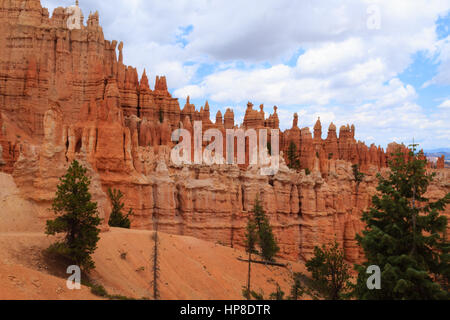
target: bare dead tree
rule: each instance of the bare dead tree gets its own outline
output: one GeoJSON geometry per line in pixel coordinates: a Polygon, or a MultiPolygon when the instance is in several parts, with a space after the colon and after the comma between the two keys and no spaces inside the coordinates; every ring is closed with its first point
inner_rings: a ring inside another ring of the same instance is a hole
{"type": "Polygon", "coordinates": [[[160,294],[158,284],[160,274],[159,259],[158,244],[159,246],[158,229],[158,224],[156,224],[155,232],[154,232],[152,236],[152,240],[154,241],[154,245],[152,259],[153,265],[152,270],[153,268],[153,279],[152,283],[153,291],[153,296],[154,300],[158,300],[160,298],[160,294]]]}

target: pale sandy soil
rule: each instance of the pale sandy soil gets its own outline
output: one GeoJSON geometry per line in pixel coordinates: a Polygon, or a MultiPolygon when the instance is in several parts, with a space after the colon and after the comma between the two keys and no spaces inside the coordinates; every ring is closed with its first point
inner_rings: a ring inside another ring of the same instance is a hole
{"type": "Polygon", "coordinates": [[[38,231],[42,230],[45,223],[38,218],[39,214],[35,205],[29,201],[26,200],[21,197],[20,192],[15,183],[11,175],[0,173],[0,232],[19,232],[24,231],[28,232],[33,231],[38,231]]]}

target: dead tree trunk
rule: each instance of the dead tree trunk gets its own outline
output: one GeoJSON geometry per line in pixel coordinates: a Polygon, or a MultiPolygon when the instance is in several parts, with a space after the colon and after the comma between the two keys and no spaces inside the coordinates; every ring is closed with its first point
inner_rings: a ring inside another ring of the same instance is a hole
{"type": "Polygon", "coordinates": [[[252,263],[251,256],[251,251],[249,251],[248,268],[248,275],[247,292],[247,300],[250,300],[250,296],[251,282],[251,261],[252,263]]]}
{"type": "Polygon", "coordinates": [[[158,287],[159,273],[160,269],[159,268],[159,264],[158,257],[159,259],[158,252],[158,233],[157,224],[156,227],[155,231],[153,235],[154,244],[153,255],[153,284],[152,282],[153,288],[153,296],[154,300],[158,300],[160,296],[158,287]]]}

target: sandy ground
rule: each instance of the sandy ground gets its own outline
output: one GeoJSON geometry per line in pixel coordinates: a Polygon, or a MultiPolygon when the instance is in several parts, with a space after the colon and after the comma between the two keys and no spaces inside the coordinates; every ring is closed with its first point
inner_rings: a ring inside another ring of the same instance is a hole
{"type": "MultiPolygon", "coordinates": [[[[159,264],[160,272],[159,291],[162,299],[242,299],[242,286],[246,285],[247,279],[248,264],[237,259],[239,257],[245,258],[245,252],[226,247],[189,237],[176,236],[159,233],[159,264]]],[[[101,283],[112,293],[138,298],[143,297],[152,297],[153,288],[151,284],[153,279],[152,266],[152,256],[154,244],[152,237],[154,232],[118,229],[112,229],[109,233],[104,233],[94,256],[97,267],[93,275],[101,283]]],[[[262,289],[267,299],[270,293],[275,292],[277,282],[288,294],[292,283],[291,271],[304,271],[303,265],[290,263],[288,268],[275,267],[256,264],[252,264],[252,289],[259,293],[262,289]]]]}
{"type": "Polygon", "coordinates": [[[50,269],[46,264],[42,254],[42,249],[46,248],[51,243],[51,239],[46,237],[43,233],[7,233],[1,232],[0,237],[0,300],[73,300],[98,299],[98,297],[92,294],[89,288],[82,286],[82,290],[69,290],[66,285],[66,279],[52,275],[50,269]]]}
{"type": "MultiPolygon", "coordinates": [[[[242,299],[242,288],[247,282],[247,264],[236,259],[245,256],[244,252],[221,246],[193,238],[176,236],[159,233],[159,263],[160,273],[159,286],[161,299],[242,299]]],[[[97,299],[86,287],[81,290],[68,290],[61,274],[56,278],[54,272],[43,257],[42,250],[49,246],[55,239],[40,233],[0,233],[0,280],[2,284],[0,291],[0,299],[97,299]]],[[[152,282],[152,272],[153,232],[111,228],[109,232],[103,233],[94,256],[96,268],[91,275],[92,279],[104,286],[109,293],[138,299],[145,298],[152,298],[153,289],[152,282]]],[[[288,268],[273,267],[262,265],[252,264],[252,289],[258,292],[263,292],[266,298],[276,290],[277,282],[288,295],[291,284],[291,271],[304,271],[302,266],[290,263],[288,268]]]]}
{"type": "Polygon", "coordinates": [[[43,229],[44,223],[38,218],[39,214],[35,205],[29,201],[26,200],[21,197],[20,192],[15,183],[11,175],[0,173],[0,233],[3,232],[39,231],[43,229]]]}
{"type": "Polygon", "coordinates": [[[99,299],[90,292],[90,289],[83,286],[80,290],[69,290],[64,279],[59,278],[17,265],[4,265],[0,264],[0,300],[70,300],[99,299]]]}

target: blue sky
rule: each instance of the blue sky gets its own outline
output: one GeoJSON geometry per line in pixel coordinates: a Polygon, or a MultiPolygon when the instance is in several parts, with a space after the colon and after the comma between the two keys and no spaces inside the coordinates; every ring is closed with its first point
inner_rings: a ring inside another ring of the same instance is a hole
{"type": "MultiPolygon", "coordinates": [[[[353,123],[356,127],[356,138],[369,144],[374,143],[383,147],[393,141],[411,143],[413,138],[425,149],[450,148],[450,0],[319,0],[315,1],[265,0],[230,1],[220,0],[109,0],[80,0],[80,6],[85,15],[98,10],[106,39],[123,41],[125,63],[137,67],[141,73],[145,67],[152,78],[157,75],[166,75],[171,92],[184,105],[187,94],[199,109],[208,99],[214,119],[215,112],[230,107],[234,108],[237,122],[242,120],[247,102],[251,101],[257,106],[264,103],[266,111],[271,113],[274,105],[278,106],[282,129],[290,128],[294,112],[299,113],[299,125],[311,128],[320,115],[324,128],[324,139],[331,120],[338,126],[353,123]]],[[[75,1],[42,0],[42,4],[52,11],[55,7],[72,5],[75,1]]]]}

